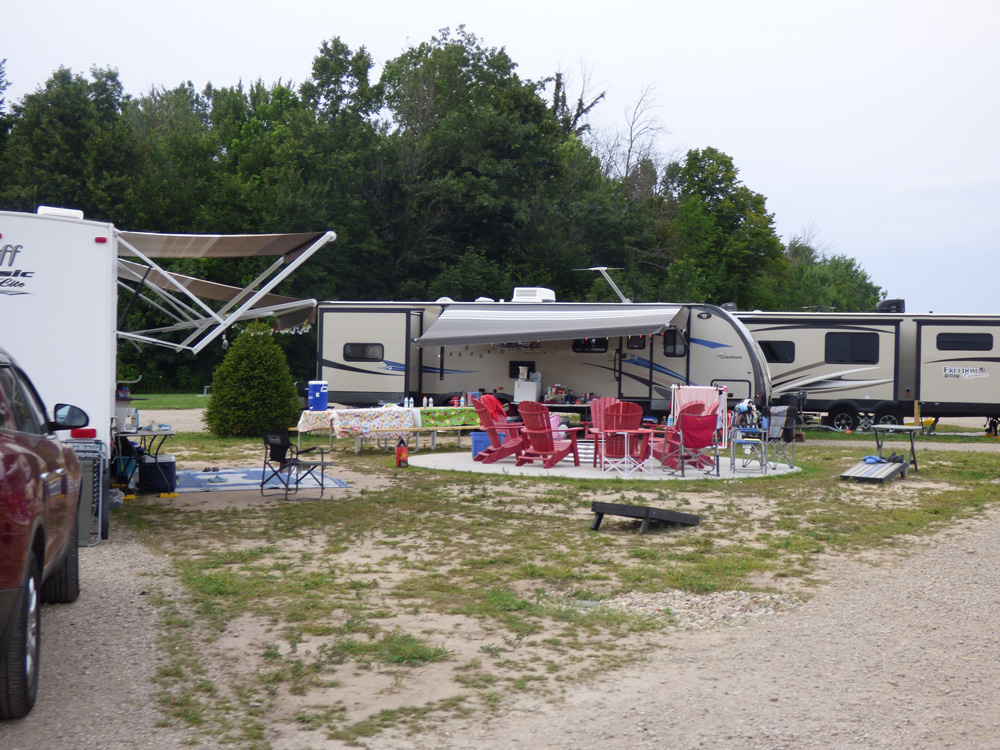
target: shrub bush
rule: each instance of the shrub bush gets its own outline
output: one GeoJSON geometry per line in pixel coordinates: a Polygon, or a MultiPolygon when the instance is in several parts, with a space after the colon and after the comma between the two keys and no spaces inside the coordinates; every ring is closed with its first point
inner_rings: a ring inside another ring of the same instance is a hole
{"type": "Polygon", "coordinates": [[[272,336],[270,329],[264,323],[252,322],[240,333],[231,345],[215,374],[211,397],[205,415],[205,420],[211,432],[218,436],[241,437],[255,437],[266,431],[282,431],[297,423],[300,413],[298,397],[284,353],[272,336]]]}

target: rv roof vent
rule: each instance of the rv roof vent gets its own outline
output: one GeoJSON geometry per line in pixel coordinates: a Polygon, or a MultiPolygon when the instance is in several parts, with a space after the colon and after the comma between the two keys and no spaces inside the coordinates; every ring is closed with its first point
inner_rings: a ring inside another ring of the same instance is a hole
{"type": "Polygon", "coordinates": [[[901,299],[885,299],[876,304],[875,312],[892,313],[905,313],[905,300],[901,299]]]}
{"type": "Polygon", "coordinates": [[[494,302],[494,301],[491,297],[482,296],[475,299],[476,302],[494,302]]]}
{"type": "Polygon", "coordinates": [[[511,302],[530,302],[534,303],[555,301],[555,294],[553,290],[541,287],[515,287],[511,302]]]}
{"type": "Polygon", "coordinates": [[[39,206],[36,213],[39,215],[70,218],[84,220],[84,213],[82,210],[47,206],[39,206]]]}
{"type": "Polygon", "coordinates": [[[455,301],[452,298],[445,296],[439,298],[434,302],[443,304],[452,303],[455,301]]]}

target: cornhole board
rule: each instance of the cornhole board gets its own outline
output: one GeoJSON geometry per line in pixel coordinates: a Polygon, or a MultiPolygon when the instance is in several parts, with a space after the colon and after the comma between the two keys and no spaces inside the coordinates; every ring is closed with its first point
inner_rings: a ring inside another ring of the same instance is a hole
{"type": "Polygon", "coordinates": [[[591,508],[595,515],[591,528],[595,531],[599,530],[604,515],[614,515],[638,519],[642,521],[640,533],[645,534],[650,523],[654,521],[673,523],[685,526],[691,526],[698,525],[700,518],[696,515],[646,506],[639,506],[599,502],[593,502],[591,508]]]}
{"type": "Polygon", "coordinates": [[[898,476],[905,476],[908,466],[908,462],[869,463],[865,461],[861,461],[840,475],[840,479],[848,479],[861,482],[878,483],[884,483],[898,476]]]}

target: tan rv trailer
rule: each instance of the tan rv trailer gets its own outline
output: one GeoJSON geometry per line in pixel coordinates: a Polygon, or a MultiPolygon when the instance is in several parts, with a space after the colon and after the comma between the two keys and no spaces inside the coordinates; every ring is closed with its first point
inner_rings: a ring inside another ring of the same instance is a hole
{"type": "Polygon", "coordinates": [[[843,313],[825,312],[741,312],[736,314],[761,346],[770,369],[775,401],[802,393],[805,409],[826,413],[828,424],[838,429],[852,429],[867,423],[898,423],[910,416],[943,417],[979,416],[993,420],[1000,418],[1000,393],[996,381],[1000,376],[1000,315],[907,314],[900,312],[843,313]]]}

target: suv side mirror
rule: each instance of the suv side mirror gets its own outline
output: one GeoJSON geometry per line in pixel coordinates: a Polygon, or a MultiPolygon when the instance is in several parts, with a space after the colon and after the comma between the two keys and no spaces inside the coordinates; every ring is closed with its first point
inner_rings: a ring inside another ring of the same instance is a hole
{"type": "Polygon", "coordinates": [[[89,423],[89,417],[83,410],[78,407],[72,405],[59,403],[54,407],[54,420],[51,424],[52,430],[63,430],[84,427],[89,423]]]}

